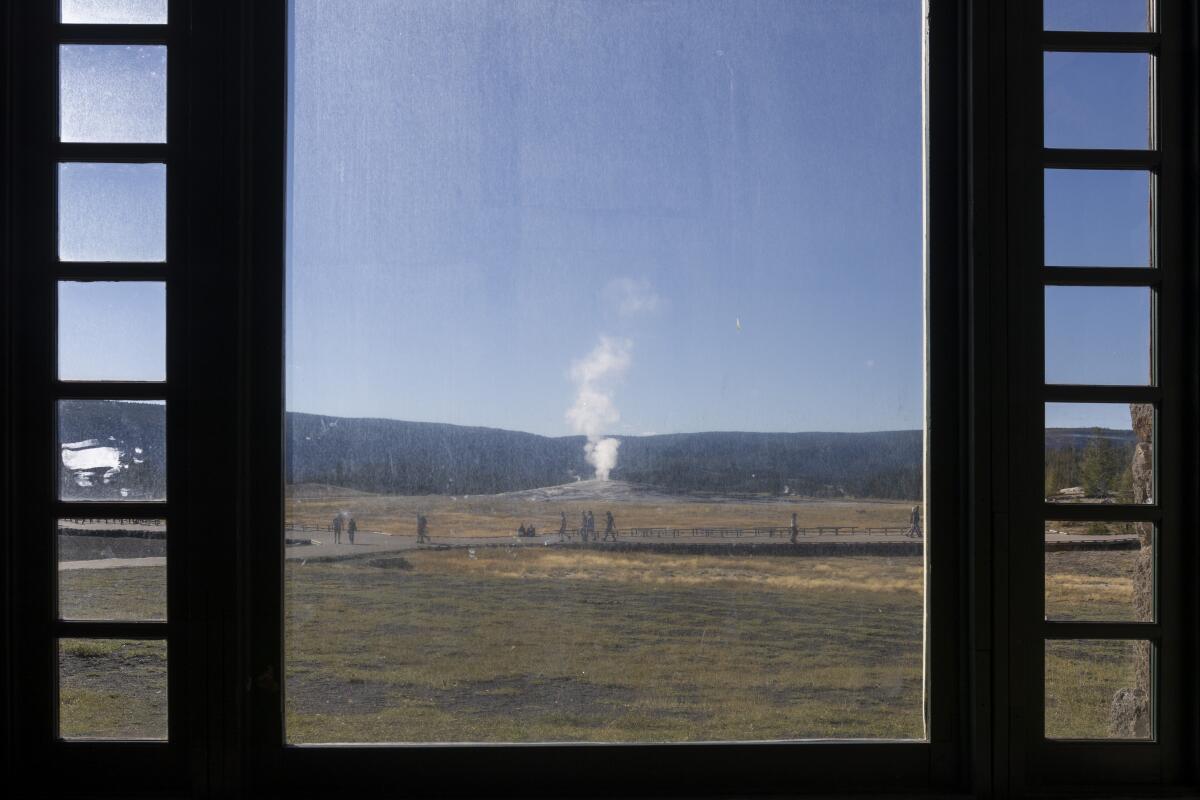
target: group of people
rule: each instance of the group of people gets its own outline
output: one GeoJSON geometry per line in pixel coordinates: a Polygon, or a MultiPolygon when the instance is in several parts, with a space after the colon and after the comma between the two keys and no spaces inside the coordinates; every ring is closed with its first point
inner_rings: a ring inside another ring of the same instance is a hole
{"type": "MultiPolygon", "coordinates": [[[[348,512],[340,512],[333,517],[331,528],[333,534],[334,544],[341,544],[344,531],[349,544],[355,544],[355,539],[358,529],[357,522],[353,515],[348,512]]],[[[416,521],[417,543],[427,543],[431,541],[428,530],[428,520],[424,514],[418,512],[416,521]]]]}
{"type": "MultiPolygon", "coordinates": [[[[597,536],[595,518],[593,512],[589,510],[581,513],[580,527],[577,529],[581,542],[596,541],[617,541],[617,529],[614,516],[611,511],[605,511],[605,526],[602,539],[597,536]]],[[[561,541],[565,541],[569,536],[565,511],[560,513],[561,517],[559,535],[561,541]]]]}
{"type": "Polygon", "coordinates": [[[349,544],[354,545],[357,531],[357,523],[354,517],[347,512],[340,512],[333,517],[331,528],[334,536],[334,544],[341,544],[343,529],[346,532],[349,544]]]}
{"type": "MultiPolygon", "coordinates": [[[[574,531],[569,530],[566,512],[560,512],[559,541],[568,541],[572,532],[577,532],[581,542],[618,541],[615,518],[611,511],[605,511],[605,525],[602,537],[597,533],[595,517],[591,510],[582,512],[579,527],[574,531]]],[[[354,545],[357,531],[357,523],[353,515],[347,512],[340,512],[334,516],[331,526],[335,544],[341,544],[343,531],[347,534],[349,544],[354,545]]],[[[923,538],[920,506],[913,506],[910,515],[910,526],[905,535],[914,538],[923,538]]],[[[428,530],[428,521],[424,513],[417,513],[416,522],[417,544],[431,542],[428,530]]],[[[791,514],[790,542],[796,544],[800,532],[797,513],[791,514]]],[[[517,537],[536,537],[536,528],[532,525],[521,524],[517,531],[517,537]]]]}

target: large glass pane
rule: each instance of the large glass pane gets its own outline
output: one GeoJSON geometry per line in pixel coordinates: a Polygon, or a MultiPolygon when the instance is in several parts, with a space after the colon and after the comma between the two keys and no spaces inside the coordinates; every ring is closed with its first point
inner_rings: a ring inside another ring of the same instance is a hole
{"type": "Polygon", "coordinates": [[[168,20],[168,0],[61,0],[61,19],[63,23],[120,24],[165,24],[168,20]]]}
{"type": "Polygon", "coordinates": [[[1044,55],[1044,145],[1053,148],[1093,148],[1146,149],[1149,145],[1149,91],[1150,55],[1138,53],[1087,53],[1049,52],[1044,55]]]}
{"type": "Polygon", "coordinates": [[[166,618],[166,524],[158,519],[80,519],[59,519],[57,529],[59,584],[59,616],[64,619],[95,620],[160,620],[166,618]]]}
{"type": "Polygon", "coordinates": [[[1043,0],[1044,30],[1062,30],[1132,32],[1146,31],[1148,27],[1148,0],[1043,0]]]}
{"type": "Polygon", "coordinates": [[[1048,383],[1069,384],[1147,385],[1151,380],[1151,289],[1136,287],[1108,287],[1050,286],[1045,289],[1045,379],[1048,383]]]}
{"type": "Polygon", "coordinates": [[[86,639],[60,639],[59,646],[59,736],[69,739],[165,739],[167,735],[167,644],[158,640],[86,639]]]}
{"type": "Polygon", "coordinates": [[[74,501],[102,500],[159,501],[166,499],[166,405],[161,402],[132,402],[109,400],[65,400],[58,402],[58,424],[61,459],[59,485],[59,499],[74,501]]]}
{"type": "Polygon", "coordinates": [[[1050,169],[1045,171],[1045,264],[1052,266],[1100,266],[1141,267],[1150,266],[1151,183],[1149,172],[1140,171],[1070,170],[1050,169]]]}
{"type": "Polygon", "coordinates": [[[126,281],[122,282],[60,282],[58,286],[58,375],[61,380],[93,381],[102,380],[138,381],[162,381],[166,379],[165,284],[161,282],[126,281]]]}
{"type": "Polygon", "coordinates": [[[167,48],[163,46],[117,45],[62,45],[60,49],[60,135],[63,142],[85,142],[154,143],[166,141],[166,86],[167,48]]]}
{"type": "Polygon", "coordinates": [[[802,2],[377,2],[296,0],[293,10],[287,379],[286,689],[290,742],[613,741],[923,737],[924,573],[921,108],[921,2],[802,2]]]}
{"type": "Polygon", "coordinates": [[[1045,736],[1054,739],[1147,739],[1152,737],[1152,646],[1150,642],[1137,640],[1052,640],[1045,643],[1045,736]]]}
{"type": "Polygon", "coordinates": [[[166,260],[166,170],[164,164],[64,163],[59,165],[59,205],[58,210],[59,258],[64,261],[109,261],[154,262],[166,260]]]}
{"type": "Polygon", "coordinates": [[[1141,504],[1154,502],[1153,448],[1155,416],[1153,406],[1145,404],[1096,403],[1047,403],[1045,409],[1045,500],[1052,503],[1100,503],[1141,504]]]}
{"type": "Polygon", "coordinates": [[[1154,549],[1155,529],[1152,523],[1097,521],[1060,521],[1045,523],[1045,615],[1047,619],[1067,621],[1125,621],[1148,622],[1154,619],[1154,549]]]}

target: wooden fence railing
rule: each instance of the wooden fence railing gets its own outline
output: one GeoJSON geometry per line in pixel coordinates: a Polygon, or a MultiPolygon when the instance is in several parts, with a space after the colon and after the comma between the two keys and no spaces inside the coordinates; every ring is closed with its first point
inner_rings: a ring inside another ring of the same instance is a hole
{"type": "MultiPolygon", "coordinates": [[[[667,539],[688,538],[791,538],[792,528],[788,526],[771,527],[733,528],[689,528],[637,527],[617,529],[617,538],[667,539]]],[[[890,536],[908,536],[912,529],[904,527],[817,526],[796,529],[797,536],[804,538],[859,535],[890,536]]],[[[296,532],[332,532],[332,526],[287,522],[284,527],[285,531],[296,532]]],[[[358,528],[357,533],[391,536],[400,535],[416,535],[415,530],[403,534],[362,528],[358,528]]],[[[558,528],[544,528],[537,536],[559,536],[558,528]]],[[[603,539],[604,531],[599,528],[590,534],[597,539],[603,539]]],[[[579,535],[579,529],[568,529],[567,535],[573,538],[579,535]]]]}
{"type": "Polygon", "coordinates": [[[101,524],[110,525],[136,525],[159,526],[163,525],[163,520],[159,519],[143,518],[115,518],[111,517],[99,518],[63,518],[63,522],[68,522],[79,525],[97,525],[101,524]]]}
{"type": "MultiPolygon", "coordinates": [[[[619,529],[619,536],[638,538],[676,538],[691,537],[714,538],[790,538],[792,534],[792,527],[776,527],[734,528],[635,528],[619,529]]],[[[827,536],[868,535],[902,536],[909,534],[910,528],[903,527],[819,526],[796,528],[797,536],[805,538],[827,536]]]]}

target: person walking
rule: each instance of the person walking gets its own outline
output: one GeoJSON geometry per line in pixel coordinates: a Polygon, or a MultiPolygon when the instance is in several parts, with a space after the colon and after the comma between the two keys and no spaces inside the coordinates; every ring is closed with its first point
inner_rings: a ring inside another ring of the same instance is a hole
{"type": "Polygon", "coordinates": [[[615,519],[611,511],[606,511],[606,526],[604,534],[604,541],[611,541],[616,542],[617,538],[615,522],[615,519]]]}
{"type": "Polygon", "coordinates": [[[910,513],[910,526],[906,535],[911,538],[921,538],[922,534],[921,525],[921,512],[919,506],[914,505],[910,513]]]}
{"type": "Polygon", "coordinates": [[[595,519],[592,510],[587,510],[587,524],[586,522],[589,538],[593,543],[596,541],[595,528],[595,519]]]}
{"type": "Polygon", "coordinates": [[[792,544],[796,544],[799,531],[797,513],[793,512],[791,516],[790,541],[792,544]]]}
{"type": "Polygon", "coordinates": [[[581,521],[579,531],[581,542],[587,543],[588,539],[587,532],[587,512],[581,512],[581,521]]]}
{"type": "Polygon", "coordinates": [[[417,513],[417,543],[425,543],[430,541],[430,538],[428,534],[428,527],[427,520],[424,514],[417,513]]]}
{"type": "Polygon", "coordinates": [[[348,521],[347,530],[349,545],[355,545],[355,537],[357,530],[357,525],[356,520],[352,515],[348,521]]]}
{"type": "Polygon", "coordinates": [[[332,523],[332,528],[334,536],[334,544],[341,544],[341,537],[343,526],[342,514],[339,513],[334,516],[332,523]]]}
{"type": "Polygon", "coordinates": [[[560,542],[565,542],[567,539],[567,519],[565,511],[560,511],[560,527],[558,533],[560,542]]]}

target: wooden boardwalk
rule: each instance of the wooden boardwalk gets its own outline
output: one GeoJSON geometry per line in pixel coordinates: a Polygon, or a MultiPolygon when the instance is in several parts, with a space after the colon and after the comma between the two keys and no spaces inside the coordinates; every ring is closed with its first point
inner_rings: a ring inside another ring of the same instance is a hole
{"type": "MultiPolygon", "coordinates": [[[[626,528],[617,530],[617,542],[603,540],[603,530],[597,531],[594,539],[585,543],[581,541],[577,530],[570,530],[565,538],[560,537],[557,530],[544,531],[533,537],[499,536],[441,536],[434,527],[430,544],[417,544],[415,532],[391,533],[359,529],[355,545],[350,545],[344,531],[341,544],[334,544],[329,527],[292,525],[286,528],[287,560],[336,560],[397,551],[483,547],[556,547],[574,549],[611,549],[620,551],[716,553],[751,552],[766,555],[920,555],[924,549],[923,538],[909,536],[906,527],[867,527],[833,526],[798,529],[797,543],[791,544],[791,527],[757,528],[626,528]]],[[[1084,550],[1137,549],[1139,543],[1135,535],[1080,535],[1055,533],[1045,536],[1045,550],[1084,550]]]]}
{"type": "MultiPolygon", "coordinates": [[[[779,538],[791,540],[792,528],[788,526],[772,527],[738,528],[665,528],[663,527],[618,529],[618,538],[651,539],[675,539],[686,538],[725,539],[779,538]]],[[[845,536],[898,537],[909,536],[910,528],[904,527],[821,526],[796,529],[797,539],[803,539],[845,536]]]]}
{"type": "MultiPolygon", "coordinates": [[[[618,540],[636,539],[641,540],[666,539],[790,539],[793,529],[788,526],[737,528],[696,527],[687,528],[645,527],[620,528],[615,531],[618,540]]],[[[909,537],[909,527],[820,526],[795,529],[798,539],[837,537],[909,537]]],[[[317,534],[320,539],[331,538],[333,534],[332,526],[286,523],[284,529],[289,538],[304,538],[303,534],[317,534]]],[[[393,532],[359,528],[356,533],[383,536],[416,536],[415,531],[393,532]]],[[[556,541],[561,538],[558,529],[549,528],[540,530],[534,539],[553,537],[556,541]]],[[[579,541],[581,537],[579,528],[567,529],[565,541],[579,541]]],[[[605,536],[603,529],[597,528],[593,533],[598,541],[605,536]]],[[[347,536],[343,530],[343,540],[347,536]]]]}

